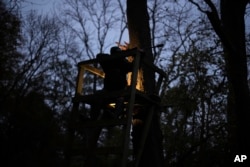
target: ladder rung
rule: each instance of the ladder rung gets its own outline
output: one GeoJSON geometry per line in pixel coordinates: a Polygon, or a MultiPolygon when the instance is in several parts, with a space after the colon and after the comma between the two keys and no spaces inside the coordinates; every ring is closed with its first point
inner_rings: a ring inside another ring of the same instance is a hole
{"type": "Polygon", "coordinates": [[[88,127],[106,127],[111,126],[122,125],[126,125],[127,123],[127,119],[112,119],[108,120],[104,120],[90,121],[82,122],[84,123],[80,126],[84,128],[85,126],[85,128],[88,127]]]}
{"type": "MultiPolygon", "coordinates": [[[[97,148],[94,150],[90,150],[86,148],[83,148],[79,147],[71,150],[71,154],[72,156],[81,155],[87,154],[91,151],[95,154],[101,155],[104,154],[123,154],[123,147],[118,147],[119,146],[115,147],[101,147],[97,148]]],[[[129,149],[129,153],[130,155],[134,152],[133,151],[132,149],[129,149]]]]}
{"type": "Polygon", "coordinates": [[[122,154],[123,152],[123,151],[122,147],[99,147],[101,148],[97,148],[95,151],[96,154],[122,154]]]}

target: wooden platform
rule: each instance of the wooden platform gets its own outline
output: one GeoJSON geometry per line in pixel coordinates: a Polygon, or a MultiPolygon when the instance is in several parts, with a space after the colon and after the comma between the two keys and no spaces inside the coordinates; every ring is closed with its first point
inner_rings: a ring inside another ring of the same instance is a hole
{"type": "MultiPolygon", "coordinates": [[[[97,104],[114,103],[116,99],[120,97],[124,97],[125,101],[129,101],[131,95],[131,91],[128,87],[128,89],[117,91],[104,91],[106,90],[99,91],[94,94],[84,95],[77,95],[73,98],[73,102],[79,102],[89,104],[97,104]]],[[[138,90],[136,90],[135,97],[135,103],[140,104],[153,104],[160,105],[159,99],[158,99],[159,97],[155,95],[149,95],[138,90]]]]}

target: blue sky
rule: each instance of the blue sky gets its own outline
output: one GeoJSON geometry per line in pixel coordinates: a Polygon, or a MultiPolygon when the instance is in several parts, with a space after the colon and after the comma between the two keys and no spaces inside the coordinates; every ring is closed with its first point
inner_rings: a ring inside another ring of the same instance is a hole
{"type": "Polygon", "coordinates": [[[42,13],[46,13],[51,11],[56,5],[57,4],[63,1],[61,0],[25,0],[22,4],[22,9],[24,13],[25,13],[31,10],[35,10],[42,13]]]}

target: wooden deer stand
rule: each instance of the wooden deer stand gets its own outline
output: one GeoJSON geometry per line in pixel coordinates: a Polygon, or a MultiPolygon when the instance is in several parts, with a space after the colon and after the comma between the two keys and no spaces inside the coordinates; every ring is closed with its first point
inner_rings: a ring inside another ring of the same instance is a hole
{"type": "Polygon", "coordinates": [[[111,55],[107,57],[99,58],[83,61],[78,63],[78,74],[76,82],[76,87],[75,96],[73,99],[73,107],[69,119],[68,138],[65,153],[66,161],[65,166],[71,166],[72,156],[76,156],[76,152],[84,156],[86,160],[83,166],[99,166],[97,165],[93,165],[93,157],[99,153],[112,154],[120,154],[119,165],[122,167],[133,166],[137,167],[143,152],[145,142],[150,127],[153,114],[156,108],[157,108],[161,105],[160,98],[157,98],[161,84],[166,75],[163,71],[151,63],[143,61],[141,52],[136,49],[137,48],[123,51],[117,55],[111,55]],[[104,78],[106,74],[95,66],[102,61],[108,61],[117,58],[124,58],[129,56],[134,56],[134,60],[132,72],[131,85],[126,89],[118,91],[109,92],[105,91],[101,91],[86,95],[85,96],[83,88],[84,82],[84,74],[86,71],[90,72],[99,77],[104,78]],[[80,112],[85,112],[78,109],[81,104],[89,104],[93,109],[97,108],[102,109],[106,106],[104,104],[115,103],[114,99],[121,97],[122,95],[127,103],[126,118],[120,119],[90,119],[86,121],[78,122],[79,118],[80,112]],[[136,154],[133,158],[129,160],[130,148],[130,137],[133,119],[133,110],[135,104],[141,104],[139,105],[150,107],[150,112],[146,113],[146,117],[143,130],[136,154]],[[112,126],[119,126],[123,126],[124,137],[122,142],[124,144],[119,148],[98,148],[96,145],[102,128],[112,126]],[[156,94],[150,95],[136,89],[137,75],[140,63],[144,63],[151,69],[159,75],[155,90],[156,94]],[[92,132],[92,136],[89,143],[85,148],[79,147],[80,151],[75,151],[75,139],[76,131],[79,129],[90,128],[94,129],[92,132]]]}

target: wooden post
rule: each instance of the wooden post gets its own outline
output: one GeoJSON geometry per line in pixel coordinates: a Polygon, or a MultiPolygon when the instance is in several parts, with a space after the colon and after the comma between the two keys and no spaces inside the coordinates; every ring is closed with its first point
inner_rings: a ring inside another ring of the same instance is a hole
{"type": "Polygon", "coordinates": [[[75,95],[81,95],[83,92],[83,79],[84,71],[85,71],[84,67],[80,65],[78,68],[77,82],[75,95]]]}

